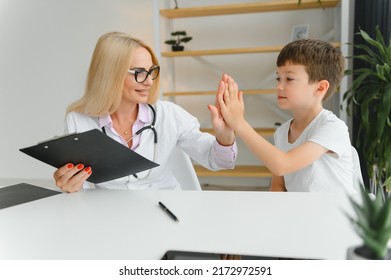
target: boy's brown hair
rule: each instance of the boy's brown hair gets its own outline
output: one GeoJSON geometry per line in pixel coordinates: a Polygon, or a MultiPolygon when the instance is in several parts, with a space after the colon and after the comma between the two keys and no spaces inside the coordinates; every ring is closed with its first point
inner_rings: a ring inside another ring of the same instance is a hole
{"type": "Polygon", "coordinates": [[[330,43],[321,40],[311,39],[300,39],[287,44],[282,50],[277,59],[277,67],[281,67],[287,63],[304,65],[305,69],[308,74],[310,83],[322,80],[327,80],[329,83],[329,88],[323,99],[324,100],[331,96],[337,89],[344,75],[345,61],[341,51],[335,47],[330,43]]]}

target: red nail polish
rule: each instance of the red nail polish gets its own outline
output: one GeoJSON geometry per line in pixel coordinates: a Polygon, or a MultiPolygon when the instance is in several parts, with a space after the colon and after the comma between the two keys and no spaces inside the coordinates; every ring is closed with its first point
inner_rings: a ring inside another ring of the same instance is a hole
{"type": "Polygon", "coordinates": [[[84,166],[83,164],[78,164],[77,167],[77,169],[81,170],[84,166]]]}
{"type": "Polygon", "coordinates": [[[92,168],[88,167],[83,170],[88,173],[89,171],[90,173],[91,169],[92,168]]]}
{"type": "Polygon", "coordinates": [[[75,166],[71,163],[70,162],[67,166],[68,169],[70,169],[74,167],[75,166]]]}

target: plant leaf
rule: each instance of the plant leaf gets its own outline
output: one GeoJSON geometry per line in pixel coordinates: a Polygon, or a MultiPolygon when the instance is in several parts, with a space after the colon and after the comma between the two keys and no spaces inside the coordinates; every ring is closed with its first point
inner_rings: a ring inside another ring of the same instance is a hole
{"type": "MultiPolygon", "coordinates": [[[[376,26],[375,29],[376,36],[376,40],[372,39],[365,31],[361,30],[360,31],[362,37],[365,41],[379,50],[381,58],[386,56],[385,52],[384,41],[382,36],[380,32],[379,26],[376,26]]],[[[376,54],[370,50],[371,51],[367,51],[370,53],[375,57],[379,56],[376,54]]]]}
{"type": "Polygon", "coordinates": [[[348,58],[361,62],[363,66],[353,69],[349,69],[345,71],[345,75],[353,75],[353,82],[343,95],[343,100],[346,101],[346,109],[349,114],[349,106],[353,107],[353,113],[362,120],[358,127],[357,134],[356,146],[363,154],[363,159],[365,160],[368,174],[370,178],[376,178],[379,185],[391,192],[391,82],[391,38],[386,42],[383,37],[379,26],[375,27],[375,36],[371,37],[366,31],[360,29],[357,35],[363,39],[363,43],[355,44],[351,44],[356,52],[358,53],[348,58]],[[378,171],[374,172],[372,166],[378,166],[378,171]]]}

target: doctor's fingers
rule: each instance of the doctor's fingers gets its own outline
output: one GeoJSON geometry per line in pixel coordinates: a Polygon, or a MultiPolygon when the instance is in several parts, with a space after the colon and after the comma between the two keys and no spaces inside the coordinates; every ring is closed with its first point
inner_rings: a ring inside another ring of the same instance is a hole
{"type": "Polygon", "coordinates": [[[66,192],[73,193],[71,192],[76,192],[82,189],[84,183],[92,173],[91,169],[92,168],[88,167],[83,170],[77,173],[69,179],[67,180],[65,184],[64,184],[59,188],[66,192]]]}
{"type": "Polygon", "coordinates": [[[226,87],[226,83],[224,81],[220,81],[217,89],[217,95],[223,95],[225,91],[226,87]]]}
{"type": "Polygon", "coordinates": [[[62,189],[65,185],[67,185],[69,180],[72,178],[81,178],[83,174],[79,175],[79,173],[85,173],[90,176],[91,172],[92,172],[90,167],[86,167],[85,169],[83,164],[79,164],[75,166],[71,163],[68,164],[58,169],[53,175],[54,180],[56,181],[56,185],[60,188],[62,189]]]}
{"type": "Polygon", "coordinates": [[[55,180],[60,177],[67,172],[73,168],[74,168],[74,164],[72,163],[68,163],[63,166],[59,168],[54,172],[53,177],[55,180]]]}
{"type": "MultiPolygon", "coordinates": [[[[79,191],[83,186],[84,181],[78,181],[72,184],[68,184],[61,188],[64,192],[71,193],[79,191]]],[[[72,178],[69,182],[73,182],[72,178]]]]}
{"type": "Polygon", "coordinates": [[[57,184],[58,181],[65,181],[72,177],[75,174],[85,167],[84,166],[83,164],[79,164],[75,166],[73,163],[69,163],[59,168],[54,172],[53,177],[57,184]]]}
{"type": "Polygon", "coordinates": [[[229,83],[226,83],[225,86],[225,88],[223,96],[224,101],[227,106],[229,106],[229,105],[231,101],[231,95],[230,90],[229,83]]]}
{"type": "Polygon", "coordinates": [[[224,116],[227,112],[227,107],[226,102],[224,98],[224,95],[217,95],[217,102],[219,109],[220,114],[224,117],[224,116]]]}

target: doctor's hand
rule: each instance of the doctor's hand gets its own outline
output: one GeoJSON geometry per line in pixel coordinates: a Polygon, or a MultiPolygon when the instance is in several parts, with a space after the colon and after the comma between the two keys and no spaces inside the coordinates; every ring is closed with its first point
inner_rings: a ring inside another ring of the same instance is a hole
{"type": "Polygon", "coordinates": [[[208,105],[208,109],[211,111],[212,124],[215,131],[217,141],[222,145],[229,146],[233,144],[235,138],[233,130],[231,127],[229,127],[223,118],[218,100],[218,95],[223,95],[228,85],[227,84],[230,78],[227,74],[223,74],[222,78],[219,83],[218,87],[215,101],[215,105],[208,105]]]}
{"type": "Polygon", "coordinates": [[[91,167],[86,167],[82,164],[75,165],[71,163],[69,163],[57,169],[54,173],[53,177],[56,183],[56,186],[60,188],[62,191],[71,193],[79,191],[83,186],[84,182],[89,178],[92,173],[91,167]]]}
{"type": "Polygon", "coordinates": [[[236,131],[246,122],[244,116],[244,109],[243,92],[239,91],[237,83],[233,79],[232,77],[228,76],[225,83],[218,92],[217,97],[217,102],[219,107],[219,111],[223,118],[226,124],[231,128],[236,131]]]}

